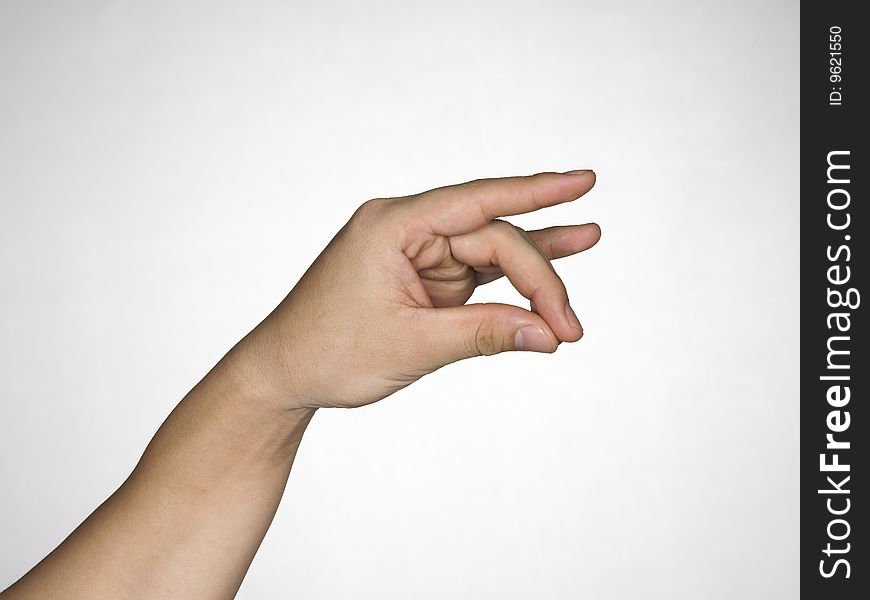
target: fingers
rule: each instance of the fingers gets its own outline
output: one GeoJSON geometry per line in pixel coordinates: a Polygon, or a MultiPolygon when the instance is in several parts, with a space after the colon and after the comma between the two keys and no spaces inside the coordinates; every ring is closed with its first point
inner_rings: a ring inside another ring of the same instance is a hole
{"type": "Polygon", "coordinates": [[[595,173],[589,170],[561,173],[540,173],[535,175],[494,179],[484,179],[435,189],[414,197],[413,211],[436,235],[453,236],[470,232],[484,226],[495,218],[531,212],[546,207],[574,200],[588,192],[595,184],[595,173]]]}
{"type": "Polygon", "coordinates": [[[601,229],[595,222],[578,225],[560,226],[549,227],[544,229],[528,231],[528,235],[533,241],[550,260],[569,256],[588,249],[595,245],[601,238],[601,229]]]}
{"type": "MultiPolygon", "coordinates": [[[[537,230],[528,231],[527,235],[546,257],[551,260],[570,256],[589,249],[599,241],[601,236],[601,228],[594,222],[580,225],[558,226],[537,230]]],[[[477,285],[482,285],[498,279],[504,275],[496,266],[489,269],[484,269],[478,272],[477,285]]]]}
{"type": "Polygon", "coordinates": [[[420,321],[420,338],[427,341],[419,347],[432,355],[428,357],[434,368],[469,357],[495,354],[506,351],[519,350],[553,353],[558,346],[559,341],[542,317],[530,311],[514,306],[502,304],[473,304],[457,307],[430,309],[422,309],[420,321]]]}
{"type": "Polygon", "coordinates": [[[498,267],[522,295],[531,301],[534,311],[541,315],[558,339],[564,341],[577,341],[582,335],[582,328],[569,304],[565,286],[547,258],[523,231],[503,221],[493,221],[489,225],[469,234],[450,238],[451,252],[456,259],[474,268],[498,267]]]}

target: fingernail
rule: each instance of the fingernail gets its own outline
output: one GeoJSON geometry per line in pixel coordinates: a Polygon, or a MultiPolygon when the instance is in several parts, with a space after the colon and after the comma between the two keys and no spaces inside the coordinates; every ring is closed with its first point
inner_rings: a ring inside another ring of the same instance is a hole
{"type": "Polygon", "coordinates": [[[583,175],[588,174],[594,172],[590,169],[582,169],[580,170],[574,170],[563,172],[563,174],[574,175],[583,175]]]}
{"type": "Polygon", "coordinates": [[[566,317],[570,325],[574,328],[579,329],[582,333],[582,327],[576,314],[569,303],[566,303],[565,308],[566,317]]]}
{"type": "Polygon", "coordinates": [[[515,349],[520,350],[552,353],[553,349],[550,338],[541,327],[534,326],[527,326],[518,330],[515,335],[515,349]]]}

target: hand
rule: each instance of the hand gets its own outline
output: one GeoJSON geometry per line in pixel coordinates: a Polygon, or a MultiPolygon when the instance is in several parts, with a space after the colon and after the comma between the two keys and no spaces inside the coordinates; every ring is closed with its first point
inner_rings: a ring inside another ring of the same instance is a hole
{"type": "Polygon", "coordinates": [[[375,402],[444,365],[465,358],[514,350],[554,352],[560,343],[578,341],[584,332],[571,307],[565,287],[549,260],[571,255],[595,245],[601,234],[596,223],[550,228],[528,232],[498,219],[577,199],[596,183],[592,170],[473,181],[441,188],[408,197],[377,199],[364,203],[319,256],[284,301],[251,335],[247,345],[272,364],[269,373],[270,387],[286,408],[355,407],[375,402]],[[505,304],[465,304],[477,287],[504,275],[531,304],[531,311],[505,304]]]}
{"type": "Polygon", "coordinates": [[[150,594],[159,589],[184,598],[233,597],[274,516],[306,426],[318,407],[354,407],[374,402],[452,361],[509,350],[554,351],[561,342],[579,340],[583,330],[568,303],[566,289],[548,261],[590,248],[601,236],[597,224],[550,228],[526,233],[496,217],[525,213],[580,197],[592,187],[596,178],[590,170],[478,181],[441,188],[410,197],[371,200],[362,205],[276,309],[220,361],[180,402],[157,432],[128,480],[53,552],[2,595],[9,598],[87,598],[150,594]],[[532,311],[501,304],[464,305],[476,287],[504,275],[531,303],[532,311]]]}

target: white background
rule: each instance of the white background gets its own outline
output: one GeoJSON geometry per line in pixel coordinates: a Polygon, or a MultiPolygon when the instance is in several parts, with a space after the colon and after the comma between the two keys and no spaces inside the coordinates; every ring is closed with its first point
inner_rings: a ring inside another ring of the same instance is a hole
{"type": "MultiPolygon", "coordinates": [[[[306,434],[284,501],[238,597],[344,599],[538,598],[789,599],[798,596],[798,1],[526,2],[3,2],[0,8],[0,589],[17,578],[58,543],[122,482],[168,411],[229,347],[275,306],[359,203],[371,197],[401,195],[473,178],[592,167],[599,185],[581,201],[513,221],[524,227],[595,221],[605,230],[598,248],[558,264],[587,333],[552,356],[512,354],[450,366],[377,405],[352,411],[320,410],[306,434]]],[[[475,298],[518,300],[503,281],[475,298]]]]}

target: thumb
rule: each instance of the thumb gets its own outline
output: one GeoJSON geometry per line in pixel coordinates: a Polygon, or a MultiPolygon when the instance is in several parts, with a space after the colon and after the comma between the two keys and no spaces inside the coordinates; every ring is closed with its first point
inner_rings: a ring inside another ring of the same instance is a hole
{"type": "Polygon", "coordinates": [[[552,353],[558,348],[559,341],[544,319],[535,313],[512,305],[490,303],[444,308],[425,309],[424,326],[426,333],[422,337],[426,340],[431,359],[439,364],[445,364],[473,356],[492,355],[506,351],[519,350],[552,353]]]}

